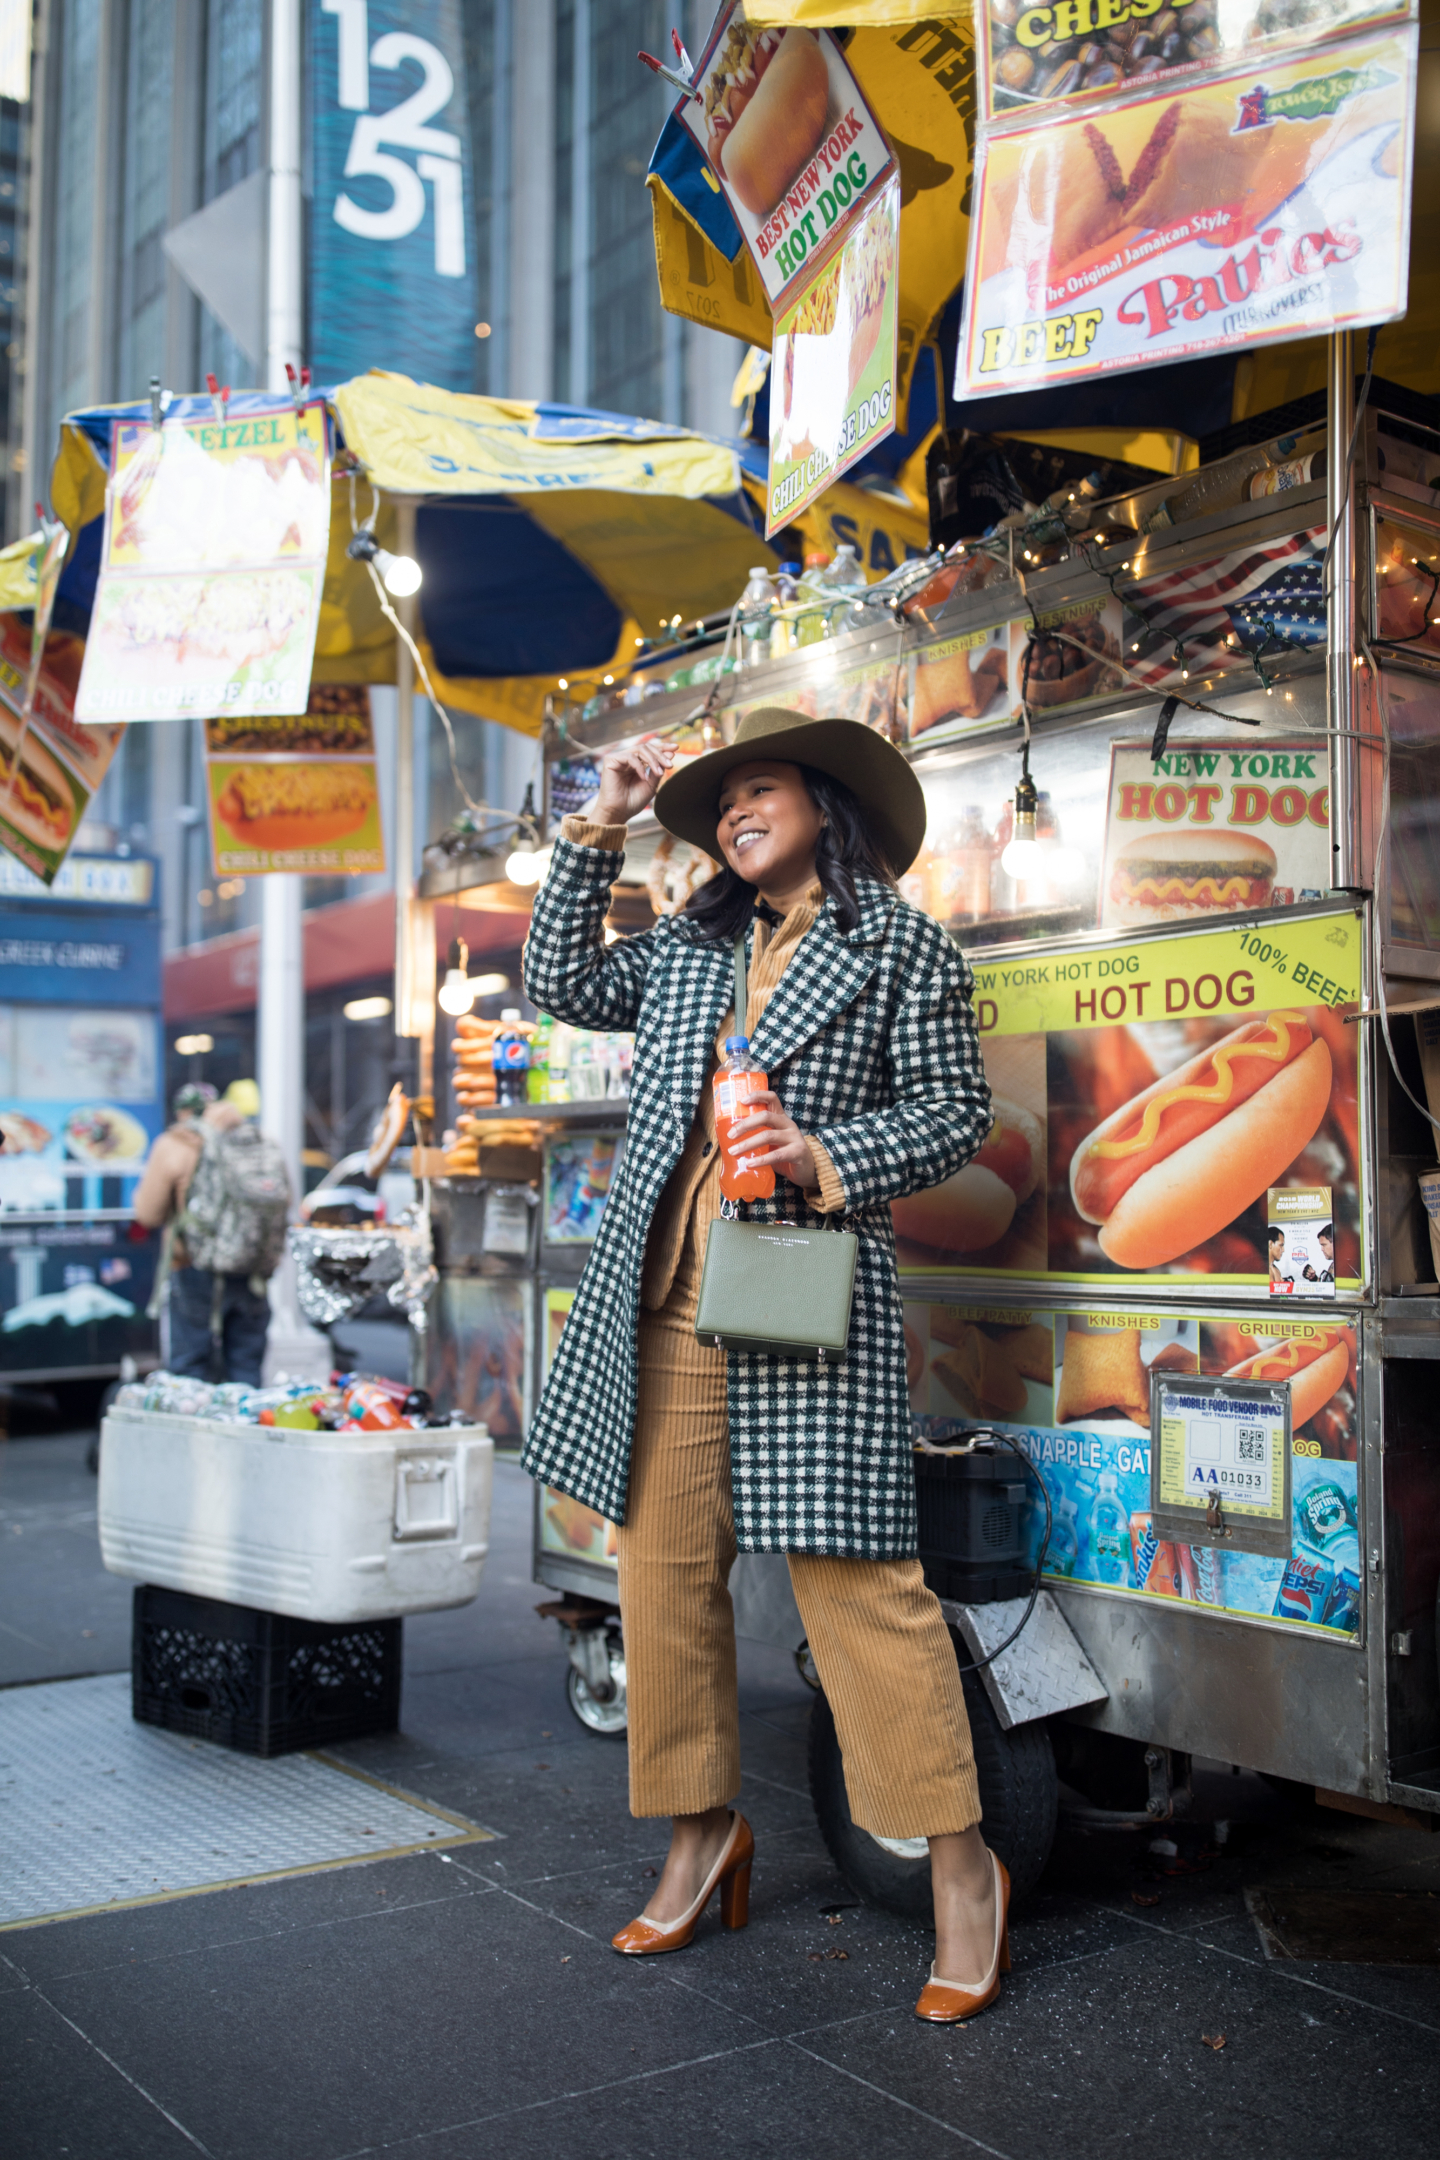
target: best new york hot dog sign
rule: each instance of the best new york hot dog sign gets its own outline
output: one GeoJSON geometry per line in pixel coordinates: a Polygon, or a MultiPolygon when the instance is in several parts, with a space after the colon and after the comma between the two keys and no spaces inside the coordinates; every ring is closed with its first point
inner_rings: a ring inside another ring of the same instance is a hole
{"type": "Polygon", "coordinates": [[[895,165],[889,145],[831,34],[795,27],[762,29],[746,23],[739,5],[722,6],[693,76],[700,97],[682,99],[676,114],[704,153],[753,257],[773,313],[797,280],[848,227],[895,165]]]}

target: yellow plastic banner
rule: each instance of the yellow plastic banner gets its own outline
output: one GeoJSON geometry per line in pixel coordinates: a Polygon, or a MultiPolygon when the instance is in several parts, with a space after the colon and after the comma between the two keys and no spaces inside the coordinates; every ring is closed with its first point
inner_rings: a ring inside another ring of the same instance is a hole
{"type": "Polygon", "coordinates": [[[975,968],[977,1021],[982,1035],[1010,1036],[1230,1016],[1240,1019],[1290,1003],[1340,1008],[1359,1001],[1362,931],[1359,917],[1349,911],[1133,942],[975,968]]]}
{"type": "Polygon", "coordinates": [[[694,499],[733,496],[739,484],[736,454],[702,437],[663,430],[629,439],[581,442],[537,436],[534,404],[454,393],[379,370],[342,385],[334,395],[348,447],[358,456],[379,488],[402,494],[495,494],[525,496],[579,489],[694,499]]]}

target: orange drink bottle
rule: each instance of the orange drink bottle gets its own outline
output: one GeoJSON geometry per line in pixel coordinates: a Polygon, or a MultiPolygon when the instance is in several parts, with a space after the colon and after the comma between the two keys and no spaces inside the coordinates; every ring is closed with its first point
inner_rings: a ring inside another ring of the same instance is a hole
{"type": "MultiPolygon", "coordinates": [[[[725,1039],[724,1062],[713,1083],[716,1127],[721,1162],[720,1177],[722,1195],[733,1202],[770,1198],[775,1192],[775,1172],[768,1166],[752,1167],[750,1157],[730,1154],[730,1134],[735,1123],[744,1121],[750,1096],[767,1088],[767,1076],[751,1063],[748,1038],[734,1034],[725,1039]]],[[[762,1133],[756,1135],[756,1148],[762,1152],[768,1147],[768,1136],[762,1133]]]]}

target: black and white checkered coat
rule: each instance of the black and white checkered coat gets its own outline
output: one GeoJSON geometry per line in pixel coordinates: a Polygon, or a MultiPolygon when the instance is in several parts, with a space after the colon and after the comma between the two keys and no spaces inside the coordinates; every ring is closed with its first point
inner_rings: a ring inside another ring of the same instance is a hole
{"type": "MultiPolygon", "coordinates": [[[[890,1559],[916,1552],[916,1522],[903,1328],[889,1202],[944,1180],[975,1154],[988,1129],[990,1099],[970,1010],[971,972],[938,924],[876,881],[861,882],[859,925],[843,934],[829,900],[790,961],[753,1035],[752,1052],[799,1127],[823,1143],[840,1177],[860,1245],[847,1359],[837,1366],[762,1354],[729,1355],[729,1408],[735,1521],[739,1548],[890,1559]]],[[[627,1148],[521,1457],[528,1472],[623,1524],[637,1389],[636,1333],[643,1254],[655,1206],[690,1132],[718,1027],[733,998],[731,946],[704,940],[685,917],[663,918],[651,931],[605,946],[602,923],[621,856],[559,840],[535,907],[525,958],[525,990],[538,1007],[571,1024],[636,1033],[627,1148]]],[[[747,1219],[823,1222],[780,1177],[774,1201],[750,1204],[747,1219]]]]}

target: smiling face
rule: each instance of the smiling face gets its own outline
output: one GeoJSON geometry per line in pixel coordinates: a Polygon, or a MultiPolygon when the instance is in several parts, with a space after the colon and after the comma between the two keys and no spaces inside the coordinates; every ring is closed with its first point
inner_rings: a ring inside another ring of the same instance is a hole
{"type": "Polygon", "coordinates": [[[815,875],[815,849],[824,819],[806,789],[798,765],[759,760],[733,768],[725,779],[718,800],[717,843],[728,866],[776,903],[791,903],[805,892],[815,875]]]}

